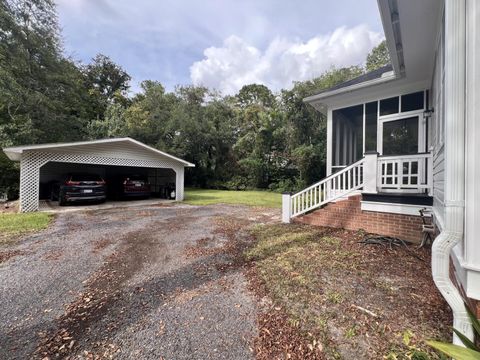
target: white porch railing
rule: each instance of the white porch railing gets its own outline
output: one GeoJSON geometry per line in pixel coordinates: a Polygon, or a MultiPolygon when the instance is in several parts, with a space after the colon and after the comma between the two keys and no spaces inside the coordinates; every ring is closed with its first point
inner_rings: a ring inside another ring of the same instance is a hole
{"type": "Polygon", "coordinates": [[[305,213],[320,207],[325,204],[348,194],[363,187],[363,165],[365,160],[364,158],[331,175],[317,183],[312,185],[305,189],[292,195],[288,194],[284,194],[282,200],[283,202],[282,217],[283,222],[289,222],[291,218],[305,213]]]}
{"type": "Polygon", "coordinates": [[[396,156],[380,156],[375,152],[370,152],[365,154],[364,158],[333,174],[313,185],[295,194],[283,194],[282,201],[282,221],[288,223],[292,218],[311,211],[361,188],[364,193],[390,192],[425,193],[432,194],[433,184],[433,161],[431,153],[396,156]]]}
{"type": "Polygon", "coordinates": [[[396,192],[417,193],[426,191],[430,194],[432,189],[433,181],[433,162],[431,153],[423,153],[421,154],[394,156],[384,156],[378,157],[377,184],[378,191],[383,192],[396,192]]]}

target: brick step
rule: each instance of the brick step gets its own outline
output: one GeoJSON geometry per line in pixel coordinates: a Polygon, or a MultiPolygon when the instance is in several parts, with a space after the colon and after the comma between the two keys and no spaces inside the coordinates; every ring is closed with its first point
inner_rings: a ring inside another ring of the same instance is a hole
{"type": "Polygon", "coordinates": [[[414,242],[420,242],[422,238],[422,220],[420,216],[406,215],[380,212],[366,211],[361,211],[361,205],[362,195],[355,195],[343,200],[328,204],[322,208],[293,219],[294,222],[326,227],[341,228],[352,230],[358,230],[362,229],[367,232],[386,236],[390,236],[414,242]]]}

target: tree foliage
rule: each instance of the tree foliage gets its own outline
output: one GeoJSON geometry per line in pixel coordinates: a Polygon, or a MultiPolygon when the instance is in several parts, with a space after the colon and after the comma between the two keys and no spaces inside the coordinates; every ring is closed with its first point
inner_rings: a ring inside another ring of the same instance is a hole
{"type": "Polygon", "coordinates": [[[390,63],[390,58],[388,50],[386,43],[386,39],[379,44],[379,45],[375,47],[367,57],[366,64],[366,71],[370,72],[377,69],[390,63]]]}
{"type": "MultiPolygon", "coordinates": [[[[170,93],[157,81],[143,81],[139,93],[129,96],[130,75],[106,55],[98,54],[89,64],[81,64],[63,55],[59,29],[53,0],[5,0],[0,3],[0,125],[0,146],[53,142],[128,136],[195,163],[196,167],[187,173],[187,183],[195,186],[238,189],[259,188],[278,190],[294,190],[318,180],[324,176],[326,148],[326,117],[303,101],[305,97],[362,74],[364,70],[360,67],[332,68],[317,78],[307,81],[294,83],[292,88],[275,93],[262,83],[243,86],[234,96],[223,96],[214,90],[196,86],[178,86],[170,93]]],[[[0,159],[0,192],[15,193],[18,189],[18,165],[13,164],[2,155],[0,159]]],[[[386,46],[381,44],[367,58],[367,69],[382,65],[386,60],[386,46]]]]}

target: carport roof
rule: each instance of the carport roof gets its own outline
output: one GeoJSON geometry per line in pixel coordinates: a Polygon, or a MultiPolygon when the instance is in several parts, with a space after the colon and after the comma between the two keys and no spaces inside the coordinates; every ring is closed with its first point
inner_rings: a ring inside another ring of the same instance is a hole
{"type": "Polygon", "coordinates": [[[115,138],[87,141],[63,143],[53,143],[21,146],[4,148],[3,151],[8,157],[10,159],[14,161],[20,161],[24,151],[49,150],[61,149],[65,150],[67,148],[88,145],[93,145],[113,143],[120,144],[118,143],[132,144],[136,145],[153,153],[169,158],[182,164],[187,167],[195,167],[195,165],[182,159],[156,149],[138,141],[128,137],[123,138],[115,138]]]}

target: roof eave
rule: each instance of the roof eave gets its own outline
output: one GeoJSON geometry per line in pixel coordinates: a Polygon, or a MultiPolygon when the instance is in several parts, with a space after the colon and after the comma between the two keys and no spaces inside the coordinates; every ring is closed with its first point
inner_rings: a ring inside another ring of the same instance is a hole
{"type": "Polygon", "coordinates": [[[390,75],[385,76],[375,79],[356,84],[346,87],[330,91],[325,92],[315,95],[310,96],[303,99],[303,101],[310,104],[315,106],[320,101],[334,96],[348,93],[381,84],[389,82],[399,78],[395,73],[390,75]]]}
{"type": "Polygon", "coordinates": [[[400,34],[398,34],[398,40],[396,37],[394,30],[394,23],[399,23],[398,12],[395,17],[390,6],[389,0],[377,0],[378,5],[381,19],[386,41],[387,47],[389,51],[390,59],[393,69],[394,73],[400,78],[405,71],[401,53],[403,51],[403,47],[402,40],[400,34]]]}

